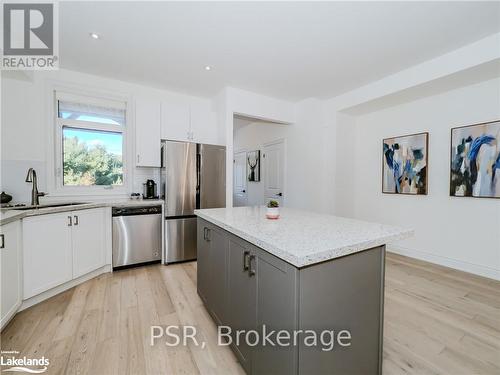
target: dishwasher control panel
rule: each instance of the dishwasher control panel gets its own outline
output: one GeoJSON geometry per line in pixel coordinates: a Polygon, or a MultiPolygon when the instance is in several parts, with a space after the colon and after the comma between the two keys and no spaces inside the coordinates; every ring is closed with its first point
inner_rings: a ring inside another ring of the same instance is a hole
{"type": "Polygon", "coordinates": [[[157,214],[161,214],[162,210],[161,206],[143,206],[139,207],[114,207],[112,210],[112,216],[121,216],[138,215],[157,214]]]}

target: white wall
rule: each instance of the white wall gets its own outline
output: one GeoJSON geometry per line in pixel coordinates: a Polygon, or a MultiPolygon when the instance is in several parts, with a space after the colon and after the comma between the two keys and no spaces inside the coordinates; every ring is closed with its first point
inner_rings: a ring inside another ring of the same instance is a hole
{"type": "MultiPolygon", "coordinates": [[[[47,120],[47,106],[48,86],[52,83],[65,86],[70,86],[75,90],[104,91],[132,98],[136,96],[153,97],[158,100],[164,100],[178,102],[185,102],[194,107],[214,107],[214,100],[190,96],[168,91],[62,69],[57,71],[35,72],[30,76],[20,80],[18,75],[2,72],[1,89],[2,93],[1,136],[1,181],[2,189],[14,196],[14,200],[27,202],[30,198],[30,185],[24,182],[28,167],[34,167],[39,177],[39,191],[47,191],[47,171],[48,159],[53,151],[48,141],[47,120]]],[[[142,192],[142,183],[150,177],[159,183],[159,171],[149,168],[138,168],[132,167],[131,183],[128,187],[129,192],[142,192]]],[[[129,165],[133,165],[134,146],[134,121],[129,116],[128,123],[128,136],[132,138],[127,152],[129,161],[129,165]]],[[[220,137],[225,137],[221,132],[220,137]]]]}
{"type": "Polygon", "coordinates": [[[500,279],[500,200],[449,197],[450,129],[453,127],[500,119],[500,79],[495,79],[354,118],[340,115],[338,119],[337,167],[336,180],[340,182],[336,190],[337,212],[355,218],[379,222],[405,225],[416,229],[414,238],[396,244],[392,249],[400,253],[483,275],[500,279]],[[387,195],[381,193],[381,173],[382,153],[381,142],[383,138],[419,132],[429,131],[429,196],[417,196],[387,195]]]}

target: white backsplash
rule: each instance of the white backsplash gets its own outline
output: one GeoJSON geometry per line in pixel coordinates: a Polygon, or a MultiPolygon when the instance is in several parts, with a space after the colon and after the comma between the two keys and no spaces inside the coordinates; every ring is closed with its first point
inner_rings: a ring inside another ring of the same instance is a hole
{"type": "Polygon", "coordinates": [[[157,194],[160,195],[160,168],[154,168],[136,167],[133,179],[133,191],[131,192],[136,192],[142,194],[143,192],[143,184],[146,180],[150,179],[154,180],[157,185],[157,194]]]}
{"type": "Polygon", "coordinates": [[[12,202],[28,202],[31,198],[31,183],[25,182],[28,169],[33,168],[36,170],[38,183],[38,189],[41,193],[46,191],[46,165],[44,161],[8,160],[1,160],[1,178],[0,182],[1,190],[13,196],[12,202]]]}

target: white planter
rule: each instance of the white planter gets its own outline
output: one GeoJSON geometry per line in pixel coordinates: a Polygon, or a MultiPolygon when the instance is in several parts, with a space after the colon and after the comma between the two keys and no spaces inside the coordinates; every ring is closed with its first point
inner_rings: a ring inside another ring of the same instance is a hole
{"type": "Polygon", "coordinates": [[[267,207],[266,210],[266,217],[269,219],[278,219],[280,215],[279,207],[271,207],[273,208],[267,207]]]}

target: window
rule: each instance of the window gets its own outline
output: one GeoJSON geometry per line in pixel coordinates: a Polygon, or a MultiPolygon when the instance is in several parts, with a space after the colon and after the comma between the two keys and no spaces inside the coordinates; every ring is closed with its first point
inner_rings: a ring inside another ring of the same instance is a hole
{"type": "Polygon", "coordinates": [[[123,181],[122,134],[110,132],[82,129],[63,126],[63,185],[83,186],[102,185],[122,185],[123,181]]]}
{"type": "Polygon", "coordinates": [[[56,102],[58,146],[60,158],[57,162],[57,175],[58,187],[65,190],[81,188],[87,190],[123,188],[125,177],[124,159],[125,118],[125,103],[110,101],[95,100],[87,98],[79,98],[58,93],[56,102]]]}

